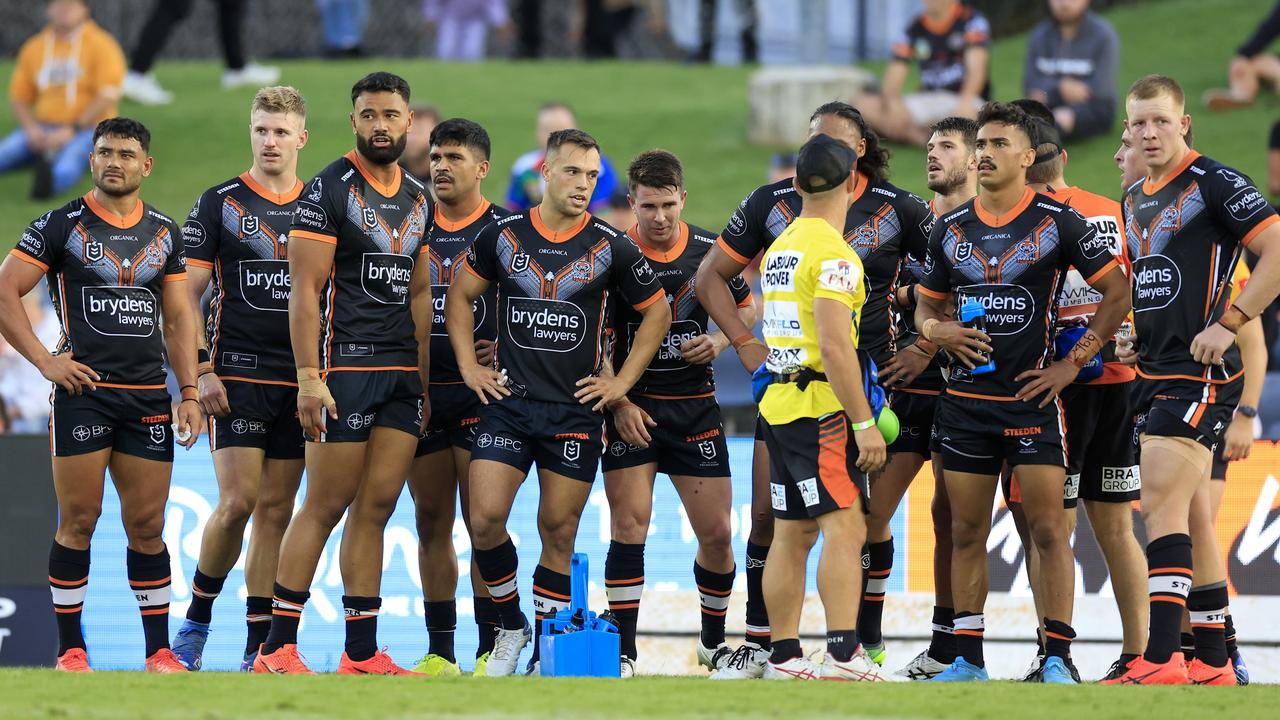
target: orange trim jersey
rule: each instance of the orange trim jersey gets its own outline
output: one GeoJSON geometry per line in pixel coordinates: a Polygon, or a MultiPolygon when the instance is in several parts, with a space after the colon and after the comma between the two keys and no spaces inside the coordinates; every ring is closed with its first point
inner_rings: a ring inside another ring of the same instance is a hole
{"type": "Polygon", "coordinates": [[[410,282],[417,258],[426,251],[425,239],[432,228],[434,207],[424,185],[396,165],[394,183],[386,187],[371,176],[354,150],[327,166],[307,185],[297,202],[289,234],[291,239],[336,244],[333,266],[321,296],[320,368],[325,369],[417,368],[417,344],[411,311],[410,282]]]}
{"type": "Polygon", "coordinates": [[[1027,188],[1020,202],[1004,215],[995,216],[985,210],[977,197],[937,221],[932,232],[919,292],[937,299],[954,299],[958,309],[968,300],[980,301],[986,311],[986,333],[990,335],[995,371],[975,376],[959,363],[952,363],[947,394],[1011,401],[1025,382],[1013,379],[1026,370],[1045,367],[1052,356],[1059,297],[1067,268],[1076,267],[1089,283],[1117,266],[1118,262],[1096,238],[1096,231],[1077,211],[1056,200],[1027,188]]]}
{"type": "MultiPolygon", "coordinates": [[[[92,21],[87,21],[68,38],[59,37],[48,27],[25,42],[19,51],[11,80],[9,94],[11,100],[32,105],[36,121],[53,124],[71,124],[77,122],[90,103],[103,94],[118,98],[126,72],[126,63],[123,51],[113,36],[92,21]]],[[[117,104],[113,102],[106,105],[98,117],[88,120],[94,123],[118,114],[117,104]]]]}
{"type": "MultiPolygon", "coordinates": [[[[917,62],[920,68],[920,85],[922,90],[960,92],[965,77],[964,52],[971,47],[989,48],[991,44],[991,31],[988,21],[980,12],[957,2],[952,15],[941,23],[934,23],[925,15],[917,16],[892,46],[892,60],[906,63],[917,62]]],[[[990,83],[987,79],[981,93],[982,98],[990,97],[990,83]]]]}
{"type": "MultiPolygon", "coordinates": [[[[697,365],[686,362],[680,349],[683,344],[696,337],[711,332],[709,315],[697,298],[695,288],[695,275],[700,262],[715,241],[715,235],[703,229],[681,222],[673,247],[664,253],[648,247],[638,240],[636,227],[627,234],[638,244],[658,278],[672,311],[672,323],[656,354],[633,389],[632,394],[656,396],[667,398],[705,396],[714,392],[714,371],[711,364],[697,365]]],[[[643,316],[624,304],[616,304],[613,324],[616,341],[614,356],[615,369],[621,369],[643,316]]],[[[752,302],[750,287],[739,275],[729,282],[730,292],[740,308],[752,302]]]]}
{"type": "Polygon", "coordinates": [[[1238,347],[1233,344],[1224,355],[1222,367],[1196,363],[1189,351],[1193,337],[1223,314],[1229,304],[1231,279],[1242,250],[1255,236],[1280,218],[1247,176],[1191,150],[1181,166],[1158,185],[1146,180],[1135,184],[1125,194],[1123,204],[1126,241],[1134,264],[1133,301],[1139,352],[1138,375],[1152,379],[1192,379],[1220,385],[1237,379],[1243,371],[1238,347]]]}
{"type": "Polygon", "coordinates": [[[466,259],[465,269],[498,287],[496,365],[509,372],[510,388],[518,395],[537,401],[577,404],[575,382],[602,369],[607,336],[608,306],[615,292],[619,301],[641,310],[666,298],[655,272],[637,246],[627,235],[585,212],[581,221],[571,229],[553,233],[541,220],[538,207],[528,212],[511,215],[482,228],[466,259]]]}
{"type": "Polygon", "coordinates": [[[128,217],[119,217],[96,202],[92,192],[42,216],[30,224],[11,253],[17,258],[44,270],[50,294],[63,332],[54,353],[70,352],[74,359],[91,367],[101,377],[97,385],[113,387],[164,386],[166,375],[164,367],[165,345],[162,337],[161,308],[164,282],[186,279],[186,266],[181,236],[174,221],[140,200],[128,217]]]}
{"type": "Polygon", "coordinates": [[[288,309],[290,278],[287,256],[288,234],[297,201],[304,187],[300,180],[289,194],[279,195],[260,186],[248,172],[206,190],[196,201],[181,230],[189,265],[212,270],[212,299],[205,327],[211,358],[217,373],[230,378],[295,384],[296,374],[289,336],[288,309]]]}

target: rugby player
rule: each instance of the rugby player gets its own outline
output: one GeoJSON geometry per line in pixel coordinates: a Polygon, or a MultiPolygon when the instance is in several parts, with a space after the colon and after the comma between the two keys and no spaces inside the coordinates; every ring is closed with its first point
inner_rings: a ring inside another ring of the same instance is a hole
{"type": "MultiPolygon", "coordinates": [[[[638,155],[627,168],[628,198],[638,222],[629,232],[660,280],[672,313],[672,324],[657,353],[627,397],[611,405],[606,420],[606,450],[602,458],[611,522],[611,541],[605,565],[605,582],[609,608],[619,620],[623,677],[633,674],[637,653],[635,636],[644,581],[644,551],[652,509],[653,486],[657,472],[667,473],[679,494],[698,544],[693,571],[701,602],[701,634],[696,656],[701,664],[714,671],[733,653],[725,642],[725,616],[736,573],[732,552],[731,485],[727,443],[715,394],[712,361],[730,344],[722,332],[711,332],[707,313],[697,301],[693,281],[699,262],[715,242],[715,235],[680,220],[686,197],[683,168],[675,154],[655,149],[638,155]]],[[[614,319],[614,365],[620,369],[628,355],[633,336],[642,318],[628,307],[617,306],[614,319]]],[[[756,313],[749,287],[739,276],[731,285],[743,325],[754,326],[756,313]]]]}
{"type": "Polygon", "coordinates": [[[1194,563],[1191,516],[1209,517],[1209,478],[1212,460],[1240,398],[1242,366],[1235,334],[1273,300],[1280,286],[1280,228],[1275,212],[1247,177],[1190,149],[1184,139],[1191,120],[1185,113],[1183,91],[1175,79],[1152,74],[1133,83],[1126,97],[1127,127],[1132,142],[1147,166],[1147,177],[1127,190],[1122,203],[1128,249],[1134,263],[1135,344],[1124,343],[1117,351],[1126,356],[1136,349],[1138,378],[1134,402],[1141,448],[1142,508],[1148,541],[1150,631],[1144,655],[1131,663],[1123,676],[1105,682],[1128,684],[1237,684],[1226,648],[1224,626],[1228,595],[1220,563],[1207,567],[1194,563]],[[1227,291],[1242,245],[1261,257],[1250,282],[1233,302],[1227,291]],[[1190,611],[1197,655],[1188,667],[1178,649],[1183,610],[1190,611]]]}
{"type": "Polygon", "coordinates": [[[1070,650],[1074,564],[1061,503],[1066,463],[1059,392],[1074,380],[1081,366],[1101,348],[1100,338],[1112,335],[1129,309],[1126,277],[1112,256],[1091,250],[1095,232],[1077,212],[1026,187],[1026,171],[1035,161],[1032,120],[1019,108],[992,102],[980,112],[977,148],[979,197],[939,219],[931,235],[915,320],[923,336],[950,352],[955,360],[936,417],[952,517],[954,618],[958,657],[935,681],[986,680],[982,644],[987,576],[986,542],[998,474],[1006,463],[1018,471],[1028,521],[1042,560],[1046,589],[1044,601],[1048,656],[1044,682],[1074,683],[1065,665],[1070,650]],[[1087,333],[1067,357],[1051,363],[1052,335],[1061,276],[1072,265],[1103,295],[1087,333]],[[946,318],[945,310],[953,295],[958,308],[973,300],[987,309],[987,333],[946,318]],[[996,366],[992,372],[976,374],[971,370],[987,362],[987,353],[996,366]]]}
{"type": "MultiPolygon", "coordinates": [[[[889,523],[901,497],[927,457],[931,462],[936,490],[930,507],[934,526],[933,570],[935,594],[930,645],[894,675],[913,680],[928,680],[945,670],[955,660],[954,610],[951,594],[951,553],[950,510],[934,425],[937,401],[945,382],[937,347],[919,337],[912,321],[916,304],[916,285],[923,276],[922,258],[910,257],[904,265],[904,274],[895,295],[906,339],[914,336],[913,355],[904,356],[907,362],[886,364],[881,379],[891,391],[887,400],[901,422],[898,439],[889,447],[890,462],[875,484],[879,494],[897,493],[894,503],[873,502],[868,521],[868,537],[871,542],[890,537],[889,523]],[[905,387],[896,379],[899,372],[910,364],[925,365],[913,381],[905,387]]],[[[970,119],[953,115],[934,124],[926,148],[927,185],[935,194],[929,206],[935,217],[952,212],[977,194],[976,141],[977,123],[970,119]]],[[[865,612],[859,619],[860,636],[869,620],[865,612]]]]}
{"type": "MultiPolygon", "coordinates": [[[[483,404],[469,469],[470,505],[475,562],[497,608],[501,625],[485,669],[486,676],[510,676],[533,633],[518,603],[516,548],[505,527],[516,493],[534,463],[538,465],[541,556],[533,577],[535,617],[540,621],[567,606],[570,599],[570,560],[580,518],[595,477],[603,443],[603,408],[625,397],[652,359],[670,325],[671,309],[654,271],[633,241],[586,211],[600,168],[600,149],[594,138],[579,129],[552,132],[543,169],[547,189],[539,206],[488,225],[479,234],[464,262],[465,273],[456,273],[446,299],[446,326],[462,379],[483,404]],[[608,304],[614,292],[641,315],[626,361],[616,373],[603,373],[608,304]],[[481,366],[476,359],[473,303],[494,285],[498,286],[498,344],[494,367],[481,366]]],[[[537,645],[527,670],[538,671],[537,645]]]]}
{"type": "MultiPolygon", "coordinates": [[[[826,134],[849,145],[858,156],[857,185],[847,216],[844,236],[863,261],[869,288],[860,331],[865,349],[878,366],[886,366],[897,356],[900,363],[915,350],[896,348],[894,315],[889,302],[902,260],[911,253],[922,257],[932,217],[924,200],[887,182],[888,155],[857,109],[843,102],[830,102],[818,108],[811,117],[810,135],[826,134]]],[[[788,226],[800,211],[800,198],[790,178],[758,188],[745,198],[699,267],[696,285],[700,300],[720,329],[730,338],[747,372],[754,372],[765,359],[766,347],[739,318],[729,283],[788,226]]],[[[768,617],[760,587],[773,528],[773,516],[769,501],[767,449],[758,426],[753,461],[752,521],[747,548],[747,638],[728,664],[712,675],[714,679],[759,678],[770,649],[768,617]]],[[[893,559],[892,539],[868,548],[870,570],[875,578],[887,575],[893,559]]],[[[881,638],[867,638],[868,654],[878,662],[884,661],[881,638]]],[[[878,614],[883,596],[863,610],[878,614]]],[[[907,372],[898,376],[907,384],[914,378],[907,372]]]]}
{"type": "MultiPolygon", "coordinates": [[[[489,172],[490,137],[483,127],[469,120],[454,117],[431,129],[428,152],[430,178],[437,203],[435,219],[427,241],[427,259],[431,274],[433,313],[431,333],[429,403],[434,412],[419,443],[407,482],[415,503],[419,547],[418,556],[429,642],[428,652],[414,669],[428,675],[460,675],[454,648],[458,560],[453,541],[455,511],[460,493],[464,521],[469,527],[467,472],[480,406],[478,398],[462,383],[445,328],[444,309],[447,290],[481,228],[510,214],[506,210],[489,202],[481,193],[481,184],[489,172]]],[[[470,574],[479,639],[476,672],[481,674],[497,628],[497,613],[473,564],[470,574]]],[[[496,331],[496,288],[477,298],[474,307],[475,348],[479,365],[491,365],[496,331]]]]}
{"type": "Polygon", "coordinates": [[[346,513],[339,561],[343,579],[346,640],[338,674],[409,675],[376,645],[384,529],[404,486],[418,438],[430,415],[423,393],[427,384],[432,307],[428,263],[414,263],[425,251],[434,211],[425,187],[397,164],[412,122],[409,85],[400,76],[378,71],[362,78],[352,87],[354,150],[330,164],[309,183],[297,205],[289,233],[289,263],[292,288],[288,311],[298,387],[298,416],[306,436],[307,492],[283,539],[274,591],[271,628],[253,667],[255,672],[310,673],[297,650],[297,632],[317,563],[332,530],[346,513]]]}
{"type": "Polygon", "coordinates": [[[128,545],[126,553],[127,575],[142,617],[147,672],[186,672],[169,647],[170,557],[162,536],[175,441],[189,449],[196,440],[203,420],[196,383],[196,320],[187,295],[185,258],[177,224],[139,198],[140,185],[153,169],[149,130],[136,120],[118,117],[101,121],[95,128],[89,162],[95,189],[33,221],[0,267],[0,334],[52,384],[50,434],[54,488],[58,504],[58,523],[49,557],[49,578],[59,637],[57,670],[90,673],[81,623],[90,563],[90,543],[101,509],[105,473],[109,466],[117,491],[128,545]],[[44,277],[61,326],[61,339],[52,354],[41,345],[20,302],[44,277]],[[175,408],[166,389],[166,357],[180,386],[182,399],[175,408]]]}
{"type": "Polygon", "coordinates": [[[297,418],[297,387],[288,327],[289,278],[286,241],[295,206],[304,186],[296,174],[298,155],[308,139],[304,98],[292,87],[272,87],[260,89],[252,102],[249,129],[253,163],[247,172],[213,186],[199,196],[182,229],[188,260],[188,292],[198,315],[202,297],[212,281],[213,291],[205,331],[198,333],[198,382],[201,406],[209,420],[210,443],[220,499],[204,527],[187,616],[172,642],[175,655],[191,670],[200,670],[214,603],[240,554],[246,523],[254,518],[245,565],[247,641],[240,670],[248,672],[270,626],[272,582],[275,578],[281,538],[290,519],[303,468],[304,439],[297,418]]]}
{"type": "Polygon", "coordinates": [[[861,260],[842,234],[848,209],[863,180],[856,174],[857,154],[845,142],[817,133],[798,152],[795,187],[803,202],[799,215],[766,251],[761,267],[766,319],[764,336],[770,350],[765,364],[771,378],[759,405],[770,456],[771,507],[776,516],[773,561],[766,566],[764,589],[773,624],[772,652],[763,674],[766,679],[868,681],[884,680],[860,643],[856,626],[862,575],[858,554],[866,538],[867,474],[882,468],[888,453],[864,390],[859,345],[862,312],[867,290],[861,260]],[[808,556],[820,533],[823,539],[817,582],[826,618],[826,653],[818,664],[804,657],[799,632],[808,556]]]}

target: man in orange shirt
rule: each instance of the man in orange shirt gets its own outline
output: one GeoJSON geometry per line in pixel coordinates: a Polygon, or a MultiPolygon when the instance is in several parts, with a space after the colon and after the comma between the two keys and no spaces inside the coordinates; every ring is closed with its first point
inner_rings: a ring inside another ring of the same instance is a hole
{"type": "Polygon", "coordinates": [[[0,141],[0,173],[34,162],[38,165],[32,192],[33,199],[45,199],[68,190],[87,169],[94,128],[100,120],[115,116],[125,69],[124,54],[115,39],[92,20],[86,0],[49,0],[46,10],[49,22],[45,29],[28,40],[19,51],[9,90],[10,102],[19,127],[0,141]]]}

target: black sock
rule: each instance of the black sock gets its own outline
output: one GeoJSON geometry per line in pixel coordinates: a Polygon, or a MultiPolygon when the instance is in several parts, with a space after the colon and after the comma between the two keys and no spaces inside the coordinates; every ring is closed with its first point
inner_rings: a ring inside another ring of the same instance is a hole
{"type": "Polygon", "coordinates": [[[1189,664],[1195,657],[1195,638],[1192,632],[1180,632],[1180,646],[1179,650],[1181,653],[1185,662],[1189,664]]]}
{"type": "Polygon", "coordinates": [[[1231,613],[1229,611],[1225,616],[1224,628],[1225,642],[1227,652],[1229,657],[1234,657],[1238,651],[1236,633],[1231,613]]]}
{"type": "Polygon", "coordinates": [[[928,656],[938,662],[948,664],[954,662],[956,655],[956,642],[953,621],[954,609],[949,607],[934,606],[933,611],[931,641],[928,650],[928,656]]]}
{"type": "Polygon", "coordinates": [[[476,652],[477,659],[494,648],[496,631],[500,625],[499,617],[495,604],[492,599],[487,596],[478,596],[473,598],[474,616],[478,632],[478,644],[476,652]]]}
{"type": "Polygon", "coordinates": [[[247,596],[246,601],[246,620],[247,638],[244,654],[249,655],[258,651],[260,646],[265,642],[271,626],[272,614],[272,599],[268,597],[256,596],[247,596]]]}
{"type": "Polygon", "coordinates": [[[609,609],[617,619],[620,638],[620,653],[633,660],[637,659],[636,636],[640,604],[644,583],[644,543],[629,544],[611,540],[607,553],[604,572],[606,597],[609,609]]]}
{"type": "Polygon", "coordinates": [[[381,597],[350,596],[344,595],[342,599],[346,620],[345,652],[351,660],[358,662],[372,658],[377,653],[377,620],[381,604],[381,597]]]}
{"type": "Polygon", "coordinates": [[[1222,582],[1194,588],[1190,591],[1187,604],[1195,642],[1195,657],[1211,667],[1224,667],[1229,657],[1225,641],[1225,626],[1226,608],[1229,601],[1226,583],[1222,582]]]}
{"type": "Polygon", "coordinates": [[[1047,655],[1045,638],[1041,628],[1037,627],[1034,632],[1036,638],[1038,650],[1037,651],[1038,656],[1042,658],[1047,655]]]}
{"type": "Polygon", "coordinates": [[[309,591],[293,591],[275,582],[273,588],[272,617],[268,634],[262,649],[263,654],[271,654],[285,645],[296,645],[298,629],[305,604],[309,598],[309,591]]]}
{"type": "Polygon", "coordinates": [[[489,550],[474,548],[474,558],[498,615],[502,628],[512,630],[523,628],[527,622],[521,610],[516,578],[518,567],[518,556],[513,542],[509,538],[501,544],[489,550]]]}
{"type": "Polygon", "coordinates": [[[540,657],[539,648],[539,639],[543,631],[542,620],[554,617],[559,610],[569,607],[570,601],[571,583],[569,575],[557,572],[539,564],[535,569],[533,580],[534,607],[536,616],[533,641],[534,647],[531,662],[538,662],[540,657]]]}
{"type": "Polygon", "coordinates": [[[867,544],[869,560],[864,580],[864,594],[857,621],[857,630],[862,642],[873,645],[878,645],[883,642],[882,631],[882,616],[888,579],[891,574],[894,554],[894,543],[891,537],[888,541],[867,544]]]}
{"type": "Polygon", "coordinates": [[[969,663],[979,667],[985,667],[985,661],[983,651],[983,637],[985,629],[984,615],[980,613],[960,612],[954,614],[954,624],[956,636],[957,656],[962,657],[969,663]]]}
{"type": "Polygon", "coordinates": [[[771,654],[769,661],[775,664],[780,664],[794,658],[799,658],[803,656],[800,641],[797,637],[792,639],[785,639],[772,642],[771,654]]]}
{"type": "Polygon", "coordinates": [[[208,625],[211,620],[212,605],[220,593],[226,580],[226,576],[218,577],[207,576],[197,568],[192,579],[192,599],[185,619],[208,625]]]}
{"type": "Polygon", "coordinates": [[[1140,654],[1126,653],[1122,653],[1119,658],[1119,662],[1122,667],[1127,667],[1130,662],[1137,658],[1141,656],[1140,654]]]}
{"type": "Polygon", "coordinates": [[[1150,629],[1147,647],[1144,653],[1145,659],[1152,663],[1161,664],[1167,663],[1174,652],[1178,650],[1181,628],[1192,577],[1192,549],[1190,536],[1186,534],[1170,534],[1151,540],[1146,549],[1149,572],[1150,629]]]}
{"type": "Polygon", "coordinates": [[[145,641],[145,654],[148,658],[161,649],[169,647],[168,636],[168,625],[171,584],[170,557],[167,548],[156,554],[145,554],[127,548],[127,575],[141,614],[145,641]]]}
{"type": "Polygon", "coordinates": [[[695,560],[694,569],[694,578],[700,596],[701,616],[700,642],[703,647],[714,649],[725,642],[725,629],[727,609],[737,569],[724,573],[715,573],[701,566],[695,560]]]}
{"type": "Polygon", "coordinates": [[[452,663],[456,663],[454,640],[456,628],[456,601],[451,599],[446,601],[424,601],[426,626],[429,634],[429,653],[438,655],[452,663]]]}
{"type": "Polygon", "coordinates": [[[1065,661],[1070,658],[1071,641],[1077,636],[1074,629],[1065,622],[1044,618],[1045,636],[1045,657],[1059,657],[1065,661]]]}
{"type": "Polygon", "coordinates": [[[846,662],[850,660],[857,649],[859,644],[859,634],[857,630],[829,630],[826,635],[826,643],[827,653],[840,662],[846,662]]]}
{"type": "Polygon", "coordinates": [[[763,575],[769,549],[769,545],[760,545],[748,542],[746,549],[746,572],[747,589],[746,612],[746,641],[763,649],[771,648],[769,622],[763,594],[763,575]]]}
{"type": "Polygon", "coordinates": [[[49,578],[52,601],[54,606],[59,639],[58,657],[74,648],[85,649],[81,620],[88,579],[90,560],[90,551],[67,548],[54,541],[49,554],[49,578]]]}

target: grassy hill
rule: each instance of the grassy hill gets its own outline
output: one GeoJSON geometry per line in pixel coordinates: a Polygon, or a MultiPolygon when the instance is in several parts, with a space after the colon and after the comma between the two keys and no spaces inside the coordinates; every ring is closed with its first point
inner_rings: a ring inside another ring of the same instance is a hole
{"type": "MultiPolygon", "coordinates": [[[[581,125],[599,138],[615,164],[622,165],[641,150],[662,146],[678,154],[685,162],[690,195],[686,219],[718,231],[742,196],[763,181],[771,149],[746,143],[748,69],[642,63],[494,62],[464,66],[400,59],[343,62],[301,61],[284,64],[284,80],[298,87],[309,99],[311,143],[303,153],[300,174],[311,174],[351,147],[348,88],[360,75],[377,68],[402,73],[413,86],[414,99],[436,104],[446,116],[467,116],[485,125],[494,139],[493,171],[485,187],[490,199],[501,200],[511,161],[532,145],[532,119],[538,105],[549,99],[566,100],[577,108],[581,125]]],[[[1198,108],[1202,90],[1223,83],[1231,53],[1267,8],[1255,0],[1154,0],[1108,13],[1123,40],[1121,87],[1143,74],[1157,71],[1176,76],[1187,88],[1198,148],[1264,181],[1266,134],[1280,104],[1272,95],[1250,110],[1214,116],[1198,108]]],[[[176,103],[155,109],[125,103],[122,112],[143,120],[152,129],[156,171],[143,188],[145,198],[180,219],[202,190],[248,167],[247,119],[252,90],[224,92],[217,85],[220,68],[213,62],[162,62],[156,71],[165,86],[178,92],[176,103]]],[[[1118,140],[1110,136],[1069,148],[1068,180],[1106,195],[1118,194],[1118,174],[1110,159],[1118,140]]],[[[29,172],[0,175],[5,212],[0,217],[0,250],[12,246],[25,224],[49,206],[28,201],[29,172]]],[[[999,100],[1019,96],[1026,38],[1019,36],[998,41],[993,56],[994,87],[999,100]]],[[[925,193],[922,151],[895,146],[892,179],[910,190],[925,193]]],[[[0,133],[14,127],[10,111],[0,112],[0,133]]],[[[13,62],[0,62],[0,73],[7,77],[13,62]]]]}

